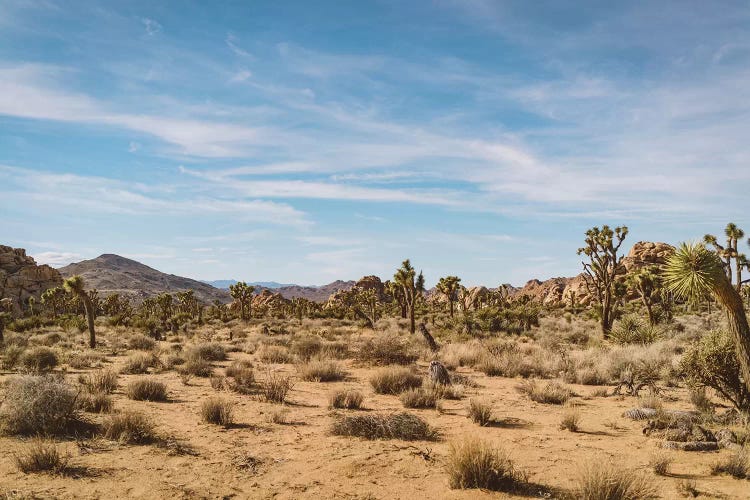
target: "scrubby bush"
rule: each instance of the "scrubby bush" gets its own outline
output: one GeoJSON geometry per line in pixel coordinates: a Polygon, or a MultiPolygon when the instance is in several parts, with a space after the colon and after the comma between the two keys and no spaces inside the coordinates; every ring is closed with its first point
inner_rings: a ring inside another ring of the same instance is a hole
{"type": "Polygon", "coordinates": [[[300,378],[307,381],[324,382],[340,381],[346,377],[346,373],[337,362],[316,359],[318,360],[312,360],[298,367],[300,378]]]}
{"type": "Polygon", "coordinates": [[[261,393],[265,400],[269,402],[280,403],[284,403],[288,394],[294,386],[293,380],[290,377],[275,373],[268,373],[263,381],[260,383],[261,393]]]}
{"type": "Polygon", "coordinates": [[[265,363],[270,363],[283,364],[292,362],[292,357],[287,349],[281,346],[273,345],[263,345],[259,351],[258,354],[259,359],[265,363]]]}
{"type": "Polygon", "coordinates": [[[536,380],[525,380],[516,388],[522,393],[527,395],[531,400],[539,403],[560,405],[565,403],[573,396],[573,392],[567,387],[558,382],[552,381],[541,386],[536,380]]]}
{"type": "Polygon", "coordinates": [[[522,488],[526,483],[525,475],[518,471],[506,452],[476,438],[469,438],[463,441],[451,444],[448,460],[446,467],[448,473],[451,488],[458,489],[471,489],[475,488],[496,491],[513,492],[522,488]]]}
{"type": "Polygon", "coordinates": [[[128,340],[128,347],[131,349],[146,351],[150,351],[154,349],[156,345],[156,343],[153,339],[141,334],[132,336],[128,340]]]}
{"type": "Polygon", "coordinates": [[[46,376],[37,376],[27,375],[14,378],[8,381],[5,393],[5,397],[0,408],[0,430],[7,434],[38,435],[54,435],[66,432],[79,421],[79,416],[75,406],[76,396],[74,389],[61,378],[46,376]]]}
{"type": "Polygon", "coordinates": [[[227,427],[233,424],[233,410],[234,404],[230,401],[217,397],[212,397],[205,400],[201,406],[201,417],[204,422],[227,427]]]}
{"type": "Polygon", "coordinates": [[[410,408],[414,409],[423,408],[437,408],[439,400],[435,392],[427,390],[423,387],[409,389],[401,393],[400,400],[405,408],[410,408]]]}
{"type": "Polygon", "coordinates": [[[331,393],[329,397],[329,407],[333,409],[360,409],[364,399],[363,394],[359,391],[349,389],[351,390],[338,390],[331,393]]]}
{"type": "Polygon", "coordinates": [[[2,360],[2,365],[4,369],[9,370],[13,369],[18,363],[18,362],[25,351],[25,346],[21,345],[13,344],[8,344],[3,351],[2,360]]]}
{"type": "Polygon", "coordinates": [[[226,359],[226,350],[222,345],[216,342],[209,343],[205,343],[194,346],[188,350],[186,358],[190,361],[192,359],[198,359],[206,361],[222,361],[226,359]]]}
{"type": "Polygon", "coordinates": [[[127,396],[131,399],[141,401],[167,401],[167,392],[166,385],[160,382],[146,378],[140,378],[129,383],[125,391],[127,396]]]}
{"type": "Polygon", "coordinates": [[[53,441],[46,440],[41,438],[35,438],[25,445],[23,450],[16,452],[13,456],[15,464],[19,471],[26,473],[37,473],[60,474],[65,472],[71,459],[71,454],[67,451],[61,452],[53,441]]]}
{"type": "Polygon", "coordinates": [[[307,361],[316,356],[321,352],[323,346],[322,342],[318,337],[312,336],[306,336],[298,339],[291,345],[291,353],[303,361],[307,361]]]}
{"type": "Polygon", "coordinates": [[[134,410],[129,410],[116,414],[112,415],[105,420],[103,426],[103,436],[108,439],[130,444],[147,444],[157,440],[157,436],[155,432],[154,426],[150,419],[142,413],[134,410]]]}
{"type": "Polygon", "coordinates": [[[331,431],[335,435],[361,437],[367,439],[397,439],[410,441],[417,440],[434,440],[438,438],[438,433],[426,422],[414,414],[404,412],[387,415],[346,415],[335,418],[331,431]]]}
{"type": "Polygon", "coordinates": [[[239,374],[243,373],[244,371],[249,369],[252,370],[253,366],[252,362],[245,360],[238,360],[232,362],[225,370],[225,375],[228,377],[234,377],[239,374]]]}
{"type": "Polygon", "coordinates": [[[67,360],[68,365],[72,368],[80,370],[87,368],[91,368],[95,366],[100,366],[105,358],[103,354],[95,351],[88,351],[84,352],[71,353],[68,357],[67,360]]]}
{"type": "Polygon", "coordinates": [[[109,394],[115,391],[118,386],[118,374],[112,370],[106,369],[90,373],[84,376],[79,377],[79,382],[91,393],[101,392],[109,394]]]}
{"type": "Polygon", "coordinates": [[[602,461],[592,462],[583,467],[577,479],[577,489],[575,497],[582,500],[641,500],[658,498],[657,489],[645,475],[634,470],[630,470],[617,465],[615,461],[603,460],[602,461]]]}
{"type": "Polygon", "coordinates": [[[249,394],[253,392],[255,388],[255,376],[251,364],[247,363],[240,366],[228,367],[226,373],[231,379],[229,384],[232,390],[241,394],[249,394]]]}
{"type": "Polygon", "coordinates": [[[213,376],[213,367],[209,361],[196,357],[189,357],[185,363],[178,368],[178,373],[184,376],[193,376],[207,378],[213,376]]]}
{"type": "Polygon", "coordinates": [[[723,331],[715,330],[703,336],[688,349],[681,360],[680,369],[688,382],[693,388],[708,387],[712,388],[729,401],[740,411],[750,411],[750,395],[742,381],[734,343],[730,335],[723,331]]]}
{"type": "Polygon", "coordinates": [[[58,363],[58,358],[55,351],[47,347],[40,346],[24,351],[20,358],[19,363],[23,370],[30,373],[43,373],[52,370],[58,363]]]}
{"type": "Polygon", "coordinates": [[[567,430],[573,432],[577,432],[580,428],[580,423],[581,415],[579,410],[573,407],[567,407],[563,412],[561,417],[560,426],[560,430],[567,430]]]}
{"type": "Polygon", "coordinates": [[[84,411],[92,413],[109,413],[113,410],[114,403],[111,397],[107,394],[103,392],[84,392],[79,394],[76,403],[78,408],[84,411]]]}
{"type": "Polygon", "coordinates": [[[379,369],[370,379],[371,385],[376,393],[397,395],[409,389],[415,388],[422,385],[422,378],[418,375],[414,374],[410,369],[404,367],[392,366],[379,369]]]}
{"type": "Polygon", "coordinates": [[[388,334],[389,335],[379,336],[368,340],[361,346],[358,357],[360,361],[375,365],[406,365],[411,364],[418,359],[418,355],[411,350],[407,342],[396,335],[388,334]]]}
{"type": "Polygon", "coordinates": [[[158,357],[153,354],[137,353],[130,356],[125,362],[125,363],[121,369],[121,373],[130,374],[144,374],[148,372],[148,369],[159,365],[160,362],[158,357]]]}
{"type": "Polygon", "coordinates": [[[653,470],[656,475],[662,476],[666,476],[669,472],[670,465],[672,464],[672,458],[668,455],[664,453],[659,453],[652,455],[649,461],[649,467],[653,470]]]}
{"type": "Polygon", "coordinates": [[[725,459],[714,464],[711,468],[711,474],[713,475],[728,474],[737,479],[741,479],[750,478],[750,463],[748,459],[747,451],[740,450],[735,452],[725,459]]]}
{"type": "Polygon", "coordinates": [[[492,413],[493,415],[492,405],[487,401],[473,397],[469,402],[468,415],[472,421],[481,426],[487,426],[492,420],[492,413]]]}

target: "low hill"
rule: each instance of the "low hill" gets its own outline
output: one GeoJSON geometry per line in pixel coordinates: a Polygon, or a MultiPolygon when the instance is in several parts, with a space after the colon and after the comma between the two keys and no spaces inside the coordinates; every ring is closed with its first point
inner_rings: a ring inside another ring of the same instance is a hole
{"type": "MultiPolygon", "coordinates": [[[[295,284],[284,284],[276,282],[271,281],[269,282],[252,282],[246,283],[249,285],[263,288],[268,289],[279,289],[279,288],[299,286],[295,284]]],[[[203,282],[220,289],[224,289],[228,290],[230,286],[235,284],[239,281],[231,279],[229,280],[225,280],[203,281],[203,282]]]]}
{"type": "Polygon", "coordinates": [[[192,279],[164,273],[131,259],[112,254],[104,254],[96,258],[70,264],[57,270],[65,278],[75,275],[80,275],[84,278],[87,288],[95,288],[103,295],[118,293],[129,296],[137,300],[167,292],[171,293],[188,290],[193,290],[197,299],[205,303],[210,303],[216,300],[226,303],[232,301],[229,293],[202,282],[192,279]]]}
{"type": "Polygon", "coordinates": [[[281,294],[284,298],[289,299],[301,297],[316,302],[326,302],[330,296],[340,291],[351,289],[356,283],[356,281],[347,281],[337,280],[326,285],[318,286],[303,286],[297,285],[285,286],[278,288],[272,290],[281,294]]]}

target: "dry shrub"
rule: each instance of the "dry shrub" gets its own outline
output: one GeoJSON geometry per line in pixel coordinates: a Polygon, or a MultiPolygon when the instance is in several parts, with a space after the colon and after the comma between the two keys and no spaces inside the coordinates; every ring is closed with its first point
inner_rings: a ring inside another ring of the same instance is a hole
{"type": "Polygon", "coordinates": [[[581,470],[577,479],[577,489],[575,498],[583,500],[641,500],[658,498],[657,490],[653,483],[643,474],[635,470],[631,470],[615,465],[616,461],[600,460],[585,465],[581,470]]]}
{"type": "Polygon", "coordinates": [[[457,367],[461,367],[465,366],[469,367],[477,365],[484,357],[485,349],[478,343],[473,342],[471,343],[447,344],[442,348],[441,355],[443,361],[446,366],[457,367]]]}
{"type": "Polygon", "coordinates": [[[124,365],[121,369],[121,373],[130,374],[143,374],[147,373],[149,368],[155,367],[160,364],[159,358],[152,353],[137,353],[130,356],[126,361],[124,365]]]}
{"type": "Polygon", "coordinates": [[[288,416],[289,412],[287,409],[284,408],[280,409],[276,409],[267,414],[267,421],[279,425],[287,425],[289,422],[288,416]]]}
{"type": "Polygon", "coordinates": [[[58,358],[55,351],[47,347],[41,346],[24,351],[18,362],[23,370],[25,372],[38,374],[50,371],[58,365],[58,358]]]}
{"type": "Polygon", "coordinates": [[[255,385],[255,377],[253,369],[249,366],[244,368],[236,368],[232,370],[228,369],[227,373],[232,373],[231,377],[231,381],[229,384],[232,390],[241,394],[250,394],[254,391],[255,385]]]}
{"type": "Polygon", "coordinates": [[[146,444],[151,443],[157,440],[157,436],[153,424],[149,418],[141,412],[133,410],[129,410],[116,414],[112,415],[105,420],[103,426],[103,436],[108,439],[130,444],[146,444]]]}
{"type": "Polygon", "coordinates": [[[712,475],[728,474],[737,479],[744,479],[750,477],[750,466],[748,459],[747,452],[743,450],[738,451],[733,453],[727,458],[712,465],[711,470],[712,475]]]}
{"type": "Polygon", "coordinates": [[[260,384],[261,394],[266,401],[277,403],[284,403],[288,394],[295,384],[291,378],[277,373],[268,373],[265,378],[260,384]]]}
{"type": "Polygon", "coordinates": [[[363,395],[360,391],[348,389],[350,390],[340,390],[332,392],[329,397],[329,407],[333,409],[360,409],[364,399],[363,395]]]}
{"type": "Polygon", "coordinates": [[[131,349],[146,351],[150,351],[154,349],[156,345],[156,343],[153,339],[141,334],[135,335],[129,338],[128,343],[128,347],[131,349]]]}
{"type": "Polygon", "coordinates": [[[2,362],[2,367],[7,370],[13,369],[18,363],[18,362],[25,351],[25,347],[21,345],[9,344],[7,342],[3,351],[2,362]]]}
{"type": "Polygon", "coordinates": [[[25,445],[24,449],[13,454],[16,467],[23,473],[36,473],[61,474],[65,472],[71,459],[71,454],[67,451],[61,452],[54,442],[40,438],[35,438],[25,445]]]}
{"type": "Polygon", "coordinates": [[[247,370],[252,370],[253,366],[252,362],[245,360],[236,360],[231,363],[225,370],[225,375],[228,377],[234,377],[243,373],[247,370]]]}
{"type": "Polygon", "coordinates": [[[673,461],[671,457],[665,453],[657,453],[652,455],[649,461],[649,467],[653,470],[655,474],[661,476],[665,476],[669,473],[669,469],[673,461]]]}
{"type": "Polygon", "coordinates": [[[292,362],[292,357],[286,348],[276,345],[263,345],[258,353],[259,359],[265,363],[269,363],[284,364],[292,362]]]}
{"type": "Polygon", "coordinates": [[[334,341],[330,342],[325,342],[322,347],[320,354],[321,358],[325,358],[344,359],[348,357],[349,353],[349,347],[347,343],[342,341],[334,341]]]}
{"type": "Polygon", "coordinates": [[[432,382],[434,381],[429,380],[423,382],[423,388],[427,391],[433,392],[438,399],[458,400],[463,397],[463,387],[458,385],[448,385],[432,382]]]}
{"type": "Polygon", "coordinates": [[[316,356],[321,352],[323,344],[319,338],[314,336],[306,336],[300,338],[293,343],[291,347],[291,353],[303,361],[307,361],[316,356]]]}
{"type": "Polygon", "coordinates": [[[542,386],[535,380],[526,380],[517,386],[517,390],[522,393],[527,395],[531,400],[539,403],[560,405],[565,403],[574,395],[571,389],[558,382],[554,381],[548,382],[542,386]]]}
{"type": "Polygon", "coordinates": [[[475,488],[496,491],[513,492],[522,489],[526,484],[526,476],[517,470],[507,453],[503,449],[494,447],[486,442],[475,438],[468,438],[460,442],[452,442],[446,467],[448,473],[451,488],[458,489],[471,489],[475,488]]]}
{"type": "Polygon", "coordinates": [[[125,391],[127,396],[131,399],[141,401],[167,401],[167,389],[165,384],[157,381],[146,378],[140,378],[129,383],[125,391]]]}
{"type": "Polygon", "coordinates": [[[370,379],[370,383],[376,393],[397,395],[409,389],[415,388],[422,385],[422,379],[419,375],[415,374],[408,368],[396,366],[381,368],[370,379]]]}
{"type": "Polygon", "coordinates": [[[164,364],[164,368],[167,370],[171,370],[177,367],[184,365],[186,361],[183,357],[178,354],[169,354],[165,359],[164,364]]]}
{"type": "Polygon", "coordinates": [[[306,381],[325,382],[340,381],[346,377],[346,373],[337,362],[316,359],[308,362],[297,367],[301,378],[306,381]]]}
{"type": "Polygon", "coordinates": [[[219,391],[226,389],[227,385],[227,377],[221,376],[212,376],[210,379],[210,384],[213,389],[219,391]]]}
{"type": "Polygon", "coordinates": [[[581,414],[579,410],[573,407],[567,407],[563,412],[561,417],[560,428],[562,430],[567,430],[573,432],[578,432],[580,426],[581,414]]]}
{"type": "Polygon", "coordinates": [[[188,362],[192,359],[197,359],[210,362],[213,361],[222,361],[226,359],[226,350],[220,343],[214,342],[209,342],[192,346],[187,352],[186,359],[187,357],[188,362]]]}
{"type": "Polygon", "coordinates": [[[27,375],[10,379],[6,385],[5,398],[0,407],[0,429],[3,433],[27,435],[52,435],[64,433],[79,422],[79,415],[75,406],[76,398],[76,393],[70,385],[66,383],[64,379],[48,376],[37,376],[27,375]]]}
{"type": "Polygon", "coordinates": [[[231,426],[233,422],[233,411],[234,403],[225,399],[217,397],[212,397],[205,400],[201,406],[201,417],[204,422],[227,427],[231,426]]]}
{"type": "Polygon", "coordinates": [[[80,370],[83,369],[101,366],[105,358],[104,354],[94,351],[87,351],[85,352],[71,353],[67,359],[67,363],[71,368],[80,370]]]}
{"type": "Polygon", "coordinates": [[[80,377],[79,382],[85,387],[88,392],[95,393],[100,393],[98,392],[109,394],[115,391],[118,386],[118,375],[115,371],[108,370],[99,370],[80,377]]]}
{"type": "Polygon", "coordinates": [[[411,413],[404,412],[387,415],[351,415],[339,416],[334,420],[331,431],[334,435],[359,437],[367,439],[397,439],[410,441],[417,440],[435,440],[439,437],[437,431],[419,417],[411,413]]]}
{"type": "Polygon", "coordinates": [[[427,390],[422,387],[409,389],[401,393],[400,400],[405,408],[419,409],[420,408],[437,408],[439,399],[434,391],[427,390]]]}
{"type": "Polygon", "coordinates": [[[107,394],[103,392],[84,392],[79,394],[76,403],[78,408],[84,411],[92,413],[109,413],[113,410],[114,403],[111,397],[107,394]]]}
{"type": "Polygon", "coordinates": [[[492,416],[493,412],[491,403],[488,401],[476,398],[472,398],[469,402],[468,413],[468,417],[474,422],[481,426],[485,426],[492,422],[492,416]]]}
{"type": "Polygon", "coordinates": [[[698,388],[691,388],[689,394],[691,402],[698,411],[709,414],[713,412],[713,404],[710,398],[707,394],[706,387],[700,387],[698,388]]]}
{"type": "Polygon", "coordinates": [[[209,361],[198,357],[189,357],[185,363],[178,368],[178,373],[182,375],[193,376],[207,378],[213,376],[213,367],[209,361]]]}
{"type": "Polygon", "coordinates": [[[379,336],[368,340],[361,346],[358,357],[360,361],[375,365],[406,365],[414,363],[418,358],[418,354],[412,352],[407,342],[396,335],[390,334],[379,336]]]}

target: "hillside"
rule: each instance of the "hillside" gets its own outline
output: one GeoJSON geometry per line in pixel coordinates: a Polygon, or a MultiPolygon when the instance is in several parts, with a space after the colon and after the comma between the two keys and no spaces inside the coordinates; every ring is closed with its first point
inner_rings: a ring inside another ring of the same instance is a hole
{"type": "Polygon", "coordinates": [[[204,303],[210,303],[217,299],[224,303],[232,301],[229,293],[202,282],[192,279],[164,273],[138,262],[127,258],[112,254],[104,254],[96,258],[75,263],[58,269],[61,275],[66,278],[75,275],[81,275],[84,279],[88,288],[95,288],[103,295],[114,293],[124,294],[136,299],[141,299],[165,292],[173,293],[179,291],[194,290],[197,298],[204,303]]]}

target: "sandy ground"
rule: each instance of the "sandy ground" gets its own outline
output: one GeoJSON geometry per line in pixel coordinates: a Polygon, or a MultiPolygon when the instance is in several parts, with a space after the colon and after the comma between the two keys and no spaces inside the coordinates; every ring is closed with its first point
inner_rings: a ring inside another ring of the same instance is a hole
{"type": "MultiPolygon", "coordinates": [[[[575,399],[582,414],[581,431],[575,433],[558,429],[563,407],[533,403],[514,389],[520,380],[488,377],[468,369],[458,369],[479,383],[478,388],[467,388],[463,400],[442,402],[442,410],[413,410],[442,432],[440,442],[371,441],[329,435],[333,412],[326,407],[329,391],[338,388],[357,388],[365,394],[365,411],[403,411],[398,396],[375,395],[367,381],[374,370],[345,361],[350,376],[346,381],[334,383],[297,382],[285,406],[290,424],[271,424],[268,415],[282,407],[247,396],[222,391],[223,396],[236,402],[234,427],[228,429],[200,422],[199,407],[204,398],[216,394],[208,379],[194,378],[185,386],[174,371],[149,376],[167,383],[171,401],[162,403],[129,401],[121,391],[133,375],[120,376],[120,389],[115,393],[116,409],[137,408],[152,416],[160,433],[191,443],[198,455],[176,456],[154,445],[131,446],[96,439],[82,447],[74,441],[62,442],[73,454],[73,464],[80,468],[74,477],[22,474],[13,465],[12,452],[21,444],[17,438],[0,438],[0,490],[38,498],[340,498],[344,499],[387,498],[508,498],[504,493],[450,490],[444,466],[451,441],[471,434],[507,448],[518,467],[528,473],[530,481],[555,487],[572,488],[582,465],[589,461],[610,461],[623,467],[643,469],[658,485],[663,498],[680,498],[678,483],[692,479],[704,498],[750,498],[750,481],[709,475],[709,466],[730,451],[705,453],[666,451],[674,460],[669,477],[657,477],[648,467],[649,458],[659,450],[657,440],[642,435],[642,424],[621,417],[622,412],[636,405],[633,397],[589,397],[595,387],[572,386],[581,397],[575,399]],[[497,425],[479,427],[466,417],[468,399],[476,394],[493,401],[497,425]]],[[[674,390],[669,407],[690,409],[685,390],[674,390]]],[[[227,366],[233,359],[254,359],[250,354],[230,353],[230,359],[214,366],[227,366]]],[[[272,365],[271,369],[294,374],[295,365],[272,365]]],[[[116,369],[125,358],[121,356],[109,358],[116,369]]],[[[81,372],[69,371],[71,381],[81,372]]]]}

